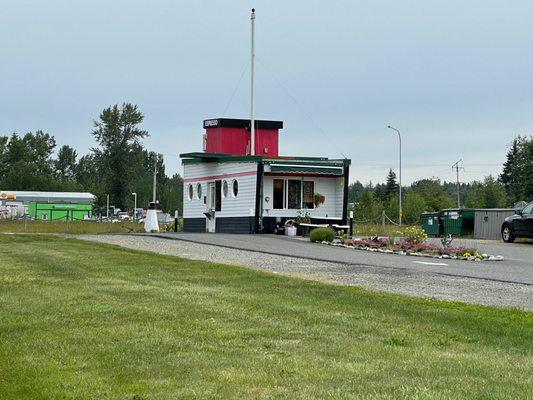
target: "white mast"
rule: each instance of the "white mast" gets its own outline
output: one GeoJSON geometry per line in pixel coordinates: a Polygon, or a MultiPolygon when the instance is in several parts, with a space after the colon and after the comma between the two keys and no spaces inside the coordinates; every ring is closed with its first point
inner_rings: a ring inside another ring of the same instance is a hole
{"type": "Polygon", "coordinates": [[[255,129],[254,106],[254,72],[255,50],[255,9],[252,9],[251,18],[251,81],[250,104],[251,137],[250,144],[250,154],[253,155],[255,154],[255,129]]]}
{"type": "Polygon", "coordinates": [[[154,208],[156,208],[156,186],[157,168],[157,156],[155,156],[154,170],[153,179],[153,198],[154,208]]]}

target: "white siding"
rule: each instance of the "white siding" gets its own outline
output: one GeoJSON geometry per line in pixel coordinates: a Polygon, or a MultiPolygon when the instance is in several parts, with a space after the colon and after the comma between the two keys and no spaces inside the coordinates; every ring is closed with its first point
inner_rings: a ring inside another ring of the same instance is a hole
{"type": "Polygon", "coordinates": [[[201,218],[206,216],[203,213],[207,211],[207,206],[204,202],[203,198],[207,195],[207,183],[217,180],[227,180],[228,184],[228,195],[226,198],[222,197],[221,211],[216,211],[216,217],[238,217],[254,215],[255,211],[256,186],[257,174],[257,164],[248,162],[216,163],[204,163],[184,164],[184,183],[183,214],[184,218],[201,218]],[[232,194],[232,183],[235,178],[238,183],[238,193],[235,198],[232,194]],[[197,195],[196,186],[198,182],[202,185],[202,198],[197,200],[197,195]],[[194,192],[193,199],[189,201],[188,192],[189,183],[193,184],[194,192]],[[208,179],[205,177],[217,177],[208,179]]]}
{"type": "MultiPolygon", "coordinates": [[[[315,182],[314,187],[314,192],[319,193],[325,196],[325,202],[316,208],[307,210],[311,217],[322,218],[342,218],[343,210],[344,177],[333,178],[305,177],[303,181],[311,181],[315,182]]],[[[273,176],[269,175],[264,177],[263,182],[263,217],[295,217],[299,211],[293,209],[289,210],[273,209],[273,179],[302,179],[296,176],[289,178],[285,176],[273,176]],[[266,197],[270,198],[269,202],[264,201],[266,197]]]]}

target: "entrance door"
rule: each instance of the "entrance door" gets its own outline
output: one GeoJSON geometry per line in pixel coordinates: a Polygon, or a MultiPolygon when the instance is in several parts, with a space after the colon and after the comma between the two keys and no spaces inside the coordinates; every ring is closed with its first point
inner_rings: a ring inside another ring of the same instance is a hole
{"type": "Polygon", "coordinates": [[[207,203],[206,224],[206,228],[207,232],[215,233],[216,228],[216,218],[215,213],[216,215],[216,187],[215,182],[208,182],[207,187],[207,203]]]}

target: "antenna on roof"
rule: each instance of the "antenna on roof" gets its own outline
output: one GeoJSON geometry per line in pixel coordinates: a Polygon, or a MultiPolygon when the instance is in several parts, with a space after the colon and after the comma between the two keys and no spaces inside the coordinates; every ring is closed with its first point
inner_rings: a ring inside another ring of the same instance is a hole
{"type": "Polygon", "coordinates": [[[251,24],[251,80],[250,103],[250,116],[251,130],[250,151],[250,155],[255,155],[255,130],[254,107],[254,72],[255,50],[255,8],[252,8],[251,17],[250,16],[251,24]]]}

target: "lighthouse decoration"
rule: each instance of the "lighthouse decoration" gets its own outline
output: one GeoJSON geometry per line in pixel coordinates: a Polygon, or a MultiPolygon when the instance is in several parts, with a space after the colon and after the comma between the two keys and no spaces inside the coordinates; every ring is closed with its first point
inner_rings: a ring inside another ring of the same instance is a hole
{"type": "Polygon", "coordinates": [[[157,164],[157,160],[155,160],[154,165],[153,188],[153,201],[149,205],[144,223],[144,228],[146,232],[159,232],[159,229],[157,217],[157,211],[156,190],[156,186],[157,164]]]}

